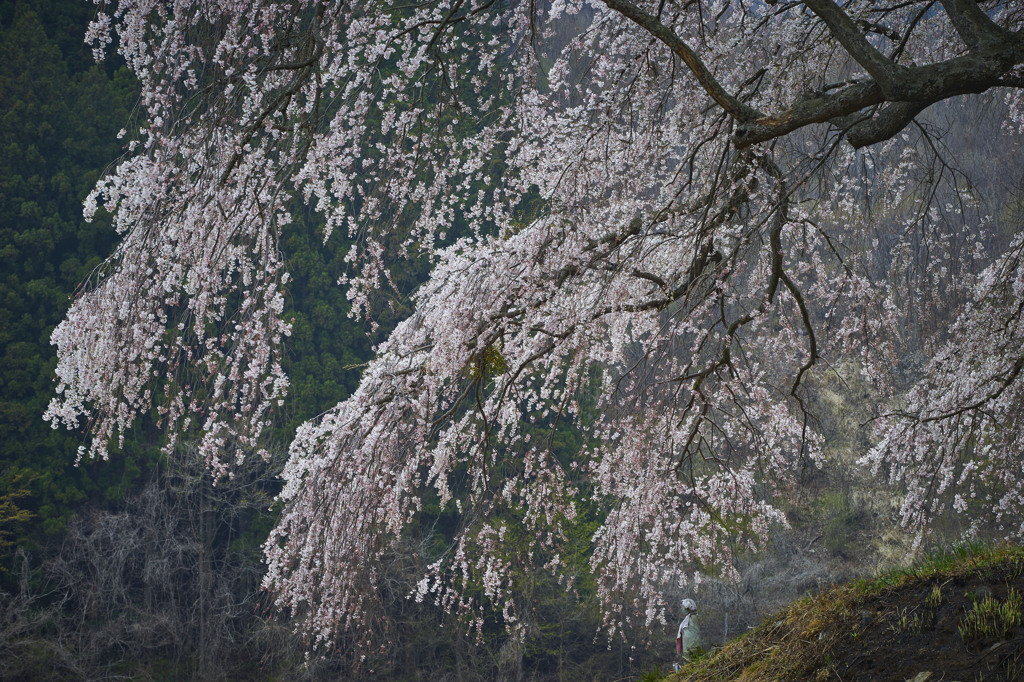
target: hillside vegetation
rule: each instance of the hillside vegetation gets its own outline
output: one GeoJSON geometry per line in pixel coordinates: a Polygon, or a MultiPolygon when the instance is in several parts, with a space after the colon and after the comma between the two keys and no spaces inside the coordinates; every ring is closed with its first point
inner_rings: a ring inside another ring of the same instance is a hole
{"type": "Polygon", "coordinates": [[[693,662],[668,679],[692,682],[719,680],[910,680],[915,681],[1024,680],[1024,548],[1004,545],[961,545],[947,552],[937,553],[910,568],[887,572],[873,579],[853,582],[795,602],[712,655],[693,662]]]}

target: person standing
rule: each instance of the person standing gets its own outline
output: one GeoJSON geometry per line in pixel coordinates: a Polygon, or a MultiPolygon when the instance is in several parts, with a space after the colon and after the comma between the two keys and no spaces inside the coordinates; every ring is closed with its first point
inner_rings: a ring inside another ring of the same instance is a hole
{"type": "Polygon", "coordinates": [[[688,660],[690,652],[701,648],[699,628],[696,617],[696,605],[693,599],[687,598],[681,601],[684,617],[678,628],[676,642],[677,654],[688,660]]]}

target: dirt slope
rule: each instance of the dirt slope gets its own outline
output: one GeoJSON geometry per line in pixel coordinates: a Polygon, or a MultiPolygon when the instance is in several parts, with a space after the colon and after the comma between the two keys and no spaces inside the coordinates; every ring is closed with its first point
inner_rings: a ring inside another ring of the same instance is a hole
{"type": "Polygon", "coordinates": [[[691,664],[669,679],[681,681],[730,680],[856,681],[903,680],[918,682],[993,680],[1024,681],[1024,548],[1007,546],[989,547],[966,546],[931,557],[922,564],[870,580],[835,587],[815,597],[800,600],[709,657],[691,664]]]}

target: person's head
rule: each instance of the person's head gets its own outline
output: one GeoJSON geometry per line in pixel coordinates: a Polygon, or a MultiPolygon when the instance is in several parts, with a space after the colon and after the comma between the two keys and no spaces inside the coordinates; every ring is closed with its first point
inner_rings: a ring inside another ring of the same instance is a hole
{"type": "Polygon", "coordinates": [[[696,611],[696,605],[693,599],[687,598],[682,600],[682,607],[684,611],[688,613],[692,613],[696,611]]]}

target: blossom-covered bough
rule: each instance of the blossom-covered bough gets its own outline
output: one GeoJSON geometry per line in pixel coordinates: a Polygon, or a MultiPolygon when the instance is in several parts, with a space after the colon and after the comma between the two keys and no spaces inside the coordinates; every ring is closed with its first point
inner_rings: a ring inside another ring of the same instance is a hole
{"type": "Polygon", "coordinates": [[[870,462],[907,486],[906,520],[923,525],[941,493],[956,488],[958,509],[990,510],[1010,535],[1021,533],[1024,269],[1019,235],[997,254],[980,247],[984,208],[965,196],[937,138],[916,118],[931,104],[992,89],[1005,104],[1007,146],[1024,123],[1024,5],[1006,0],[802,0],[551,0],[428,0],[416,3],[330,0],[102,0],[88,37],[99,53],[113,42],[142,82],[142,122],[123,161],[86,202],[112,211],[124,241],[87,284],[52,337],[59,350],[57,394],[46,417],[90,432],[88,455],[104,455],[141,414],[155,408],[170,439],[187,432],[217,475],[230,475],[233,460],[262,447],[260,434],[289,386],[279,364],[289,327],[283,305],[288,277],[277,243],[296,201],[313,205],[331,232],[352,240],[346,286],[356,314],[373,315],[375,292],[388,288],[402,258],[429,258],[432,274],[414,295],[415,311],[379,346],[354,395],[296,433],[285,472],[284,513],[266,545],[267,586],[281,609],[298,615],[313,644],[328,646],[342,632],[367,645],[382,558],[429,500],[459,509],[462,529],[411,595],[472,616],[490,602],[514,631],[523,617],[513,587],[515,563],[526,556],[556,572],[581,494],[595,495],[608,512],[592,539],[591,563],[611,633],[625,623],[665,621],[665,586],[693,583],[708,569],[730,575],[735,547],[757,547],[783,516],[775,503],[794,489],[800,467],[821,463],[821,440],[805,404],[811,369],[853,352],[892,399],[870,462]],[[928,291],[940,291],[955,322],[920,347],[932,354],[910,389],[887,378],[888,361],[901,352],[898,328],[928,291]],[[570,421],[584,432],[583,446],[569,458],[552,452],[550,432],[570,421]]]}

